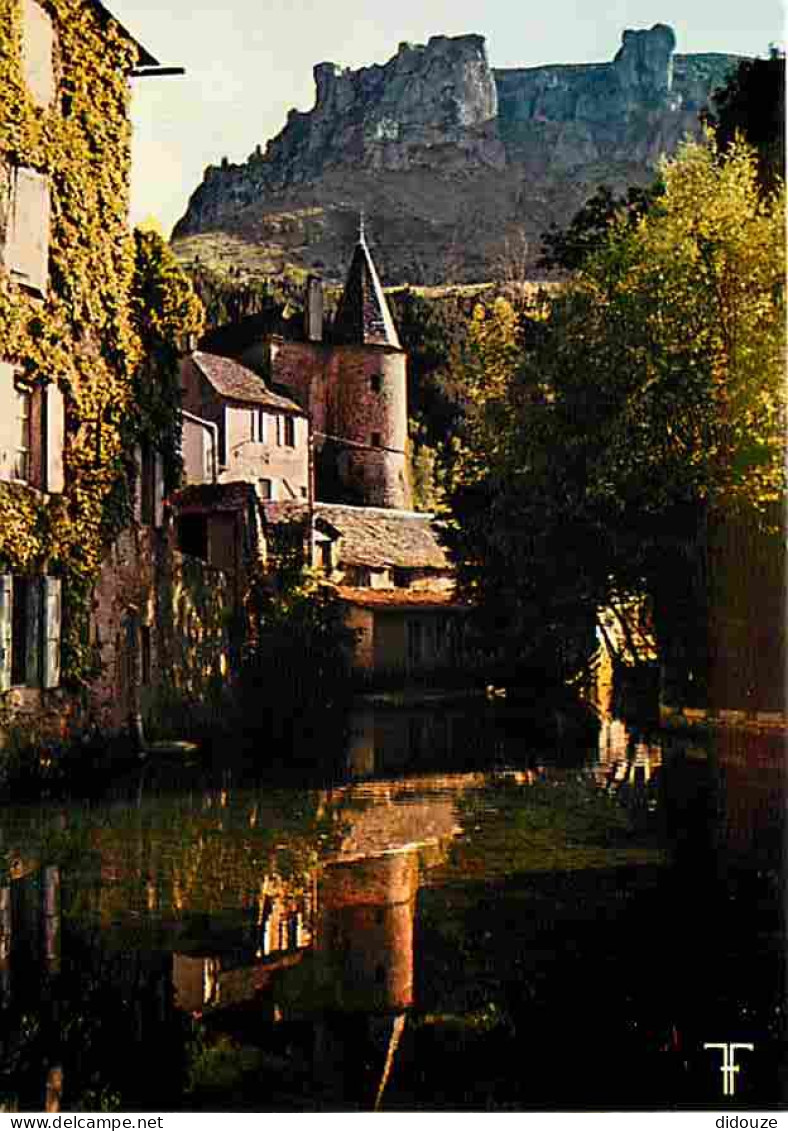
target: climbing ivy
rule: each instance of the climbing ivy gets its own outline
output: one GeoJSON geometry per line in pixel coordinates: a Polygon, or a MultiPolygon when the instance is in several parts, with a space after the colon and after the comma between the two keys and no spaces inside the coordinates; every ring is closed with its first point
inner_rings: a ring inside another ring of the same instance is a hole
{"type": "Polygon", "coordinates": [[[180,485],[182,467],[180,455],[180,358],[192,339],[198,338],[205,326],[204,306],[170,248],[155,230],[137,228],[134,233],[135,269],[132,292],[132,317],[143,347],[144,360],[135,373],[133,411],[129,419],[130,438],[158,445],[164,456],[165,487],[170,490],[180,485]]]}
{"type": "Polygon", "coordinates": [[[56,31],[54,62],[58,93],[49,107],[36,106],[26,86],[22,66],[22,12],[20,0],[0,0],[0,238],[8,199],[8,171],[17,165],[37,170],[48,178],[50,199],[49,286],[44,300],[21,288],[0,264],[0,339],[3,359],[18,367],[23,382],[58,385],[64,396],[66,408],[65,493],[44,497],[28,487],[0,484],[0,568],[16,572],[45,569],[64,578],[63,676],[73,686],[84,686],[94,672],[87,628],[91,592],[108,544],[127,519],[128,446],[134,438],[131,419],[141,434],[147,428],[140,414],[132,412],[144,346],[137,331],[142,319],[133,304],[135,253],[128,225],[130,138],[128,73],[136,61],[137,49],[100,8],[79,0],[47,0],[56,31]]]}

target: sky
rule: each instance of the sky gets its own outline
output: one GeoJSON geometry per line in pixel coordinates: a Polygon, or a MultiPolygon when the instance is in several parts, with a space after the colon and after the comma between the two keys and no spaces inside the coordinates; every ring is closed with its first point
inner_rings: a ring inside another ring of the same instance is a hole
{"type": "Polygon", "coordinates": [[[604,61],[613,58],[625,28],[644,28],[659,22],[673,26],[679,53],[712,51],[765,56],[771,42],[785,42],[785,10],[780,0],[612,0],[603,5],[590,0],[553,0],[548,6],[522,4],[507,0],[399,0],[372,4],[367,0],[225,0],[221,6],[217,0],[105,0],[111,11],[162,64],[186,67],[186,76],[134,78],[133,129],[132,223],[154,217],[167,234],[183,212],[207,165],[218,164],[224,156],[238,163],[282,129],[291,106],[305,111],[314,105],[313,64],[324,60],[355,68],[389,60],[402,40],[424,44],[431,35],[484,34],[492,67],[604,61]]]}

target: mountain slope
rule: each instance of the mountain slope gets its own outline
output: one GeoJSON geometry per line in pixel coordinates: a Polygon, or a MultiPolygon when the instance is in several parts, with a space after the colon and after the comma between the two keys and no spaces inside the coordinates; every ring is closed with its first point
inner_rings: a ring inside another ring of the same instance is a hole
{"type": "Polygon", "coordinates": [[[321,272],[329,279],[340,278],[361,210],[385,282],[473,281],[490,277],[525,236],[533,261],[541,234],[552,221],[564,223],[601,182],[617,190],[650,180],[659,155],[674,150],[684,133],[698,133],[698,113],[738,60],[730,55],[676,55],[673,30],[657,24],[648,31],[626,31],[612,63],[492,70],[482,36],[432,37],[425,47],[403,44],[387,64],[346,71],[326,62],[315,66],[316,103],[307,113],[291,111],[283,131],[241,165],[210,166],[173,233],[173,246],[184,261],[196,258],[221,269],[240,266],[253,276],[279,271],[288,265],[321,272]]]}

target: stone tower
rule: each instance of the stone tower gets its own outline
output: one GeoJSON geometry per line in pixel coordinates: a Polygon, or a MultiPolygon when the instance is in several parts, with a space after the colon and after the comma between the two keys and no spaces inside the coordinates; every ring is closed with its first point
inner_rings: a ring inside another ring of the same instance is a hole
{"type": "Polygon", "coordinates": [[[326,401],[327,445],[342,500],[362,505],[398,509],[410,509],[411,497],[406,464],[407,426],[407,397],[406,358],[365,238],[362,224],[333,326],[333,346],[326,401]]]}

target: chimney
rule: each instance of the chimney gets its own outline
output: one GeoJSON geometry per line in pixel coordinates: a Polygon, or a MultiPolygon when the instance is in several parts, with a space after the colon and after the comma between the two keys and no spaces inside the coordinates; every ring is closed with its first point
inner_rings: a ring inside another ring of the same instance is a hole
{"type": "Polygon", "coordinates": [[[323,322],[323,299],[322,280],[317,276],[311,275],[307,278],[305,304],[305,334],[307,341],[318,342],[322,340],[323,322]]]}

